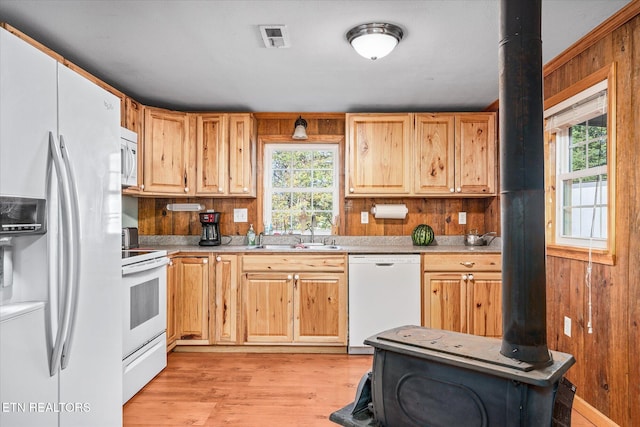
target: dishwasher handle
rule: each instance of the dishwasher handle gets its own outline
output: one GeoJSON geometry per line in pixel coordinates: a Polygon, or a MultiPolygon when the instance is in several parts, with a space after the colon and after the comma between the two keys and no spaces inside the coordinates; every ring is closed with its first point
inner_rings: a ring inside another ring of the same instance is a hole
{"type": "Polygon", "coordinates": [[[395,265],[395,263],[375,263],[376,266],[381,267],[390,267],[395,265]]]}

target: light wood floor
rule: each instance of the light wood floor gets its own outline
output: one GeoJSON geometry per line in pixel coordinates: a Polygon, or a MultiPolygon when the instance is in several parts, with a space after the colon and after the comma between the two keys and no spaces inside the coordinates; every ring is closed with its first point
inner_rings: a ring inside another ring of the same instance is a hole
{"type": "MultiPolygon", "coordinates": [[[[361,377],[371,366],[372,356],[300,354],[176,353],[170,353],[168,357],[168,367],[123,407],[124,427],[195,426],[236,426],[240,427],[267,426],[286,426],[305,427],[338,426],[328,420],[329,414],[353,401],[357,385],[361,377]]],[[[594,426],[574,410],[572,416],[572,427],[594,426]]]]}

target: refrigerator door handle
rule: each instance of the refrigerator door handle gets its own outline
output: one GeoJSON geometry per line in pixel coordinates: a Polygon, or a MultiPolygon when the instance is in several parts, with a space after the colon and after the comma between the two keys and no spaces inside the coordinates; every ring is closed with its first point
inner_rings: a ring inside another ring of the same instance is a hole
{"type": "Polygon", "coordinates": [[[61,359],[61,368],[64,369],[68,366],[74,329],[77,315],[78,295],[80,281],[81,251],[79,201],[75,176],[68,150],[62,135],[60,135],[60,146],[63,160],[67,173],[67,177],[70,193],[70,202],[71,210],[68,239],[70,266],[67,291],[70,295],[67,299],[70,305],[70,309],[69,326],[65,336],[61,359]]]}
{"type": "Polygon", "coordinates": [[[70,232],[71,214],[71,207],[69,183],[62,158],[62,154],[51,131],[49,134],[49,141],[50,155],[55,168],[58,182],[59,194],[59,200],[61,223],[60,235],[63,242],[62,253],[58,255],[62,258],[62,273],[59,287],[64,287],[64,293],[59,288],[59,294],[64,294],[65,299],[59,315],[57,330],[50,361],[50,375],[53,376],[57,373],[62,356],[64,340],[68,333],[71,314],[71,309],[72,295],[68,288],[69,278],[71,267],[71,258],[70,239],[64,237],[70,232]]]}

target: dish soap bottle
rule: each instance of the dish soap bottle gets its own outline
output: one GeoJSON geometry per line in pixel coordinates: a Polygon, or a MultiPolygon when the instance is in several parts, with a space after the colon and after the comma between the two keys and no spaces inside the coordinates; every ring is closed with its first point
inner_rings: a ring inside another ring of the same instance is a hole
{"type": "Polygon", "coordinates": [[[254,246],[256,241],[256,235],[253,226],[253,224],[250,224],[250,226],[247,232],[247,244],[250,246],[254,246]]]}

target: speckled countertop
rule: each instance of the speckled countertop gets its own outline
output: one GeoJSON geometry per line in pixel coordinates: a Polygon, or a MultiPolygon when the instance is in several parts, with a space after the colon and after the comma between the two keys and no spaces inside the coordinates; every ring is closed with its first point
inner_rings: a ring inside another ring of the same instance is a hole
{"type": "Polygon", "coordinates": [[[310,236],[302,236],[287,235],[283,236],[264,236],[263,245],[284,245],[276,248],[258,249],[247,245],[246,236],[223,236],[222,245],[216,246],[199,246],[199,236],[140,236],[139,242],[141,248],[165,250],[170,254],[180,252],[253,253],[257,254],[290,252],[305,253],[362,253],[383,254],[424,253],[501,253],[501,238],[496,238],[487,246],[464,246],[464,236],[436,236],[433,243],[428,246],[413,246],[410,236],[316,236],[315,242],[325,243],[327,246],[307,246],[303,248],[296,248],[292,247],[302,238],[303,242],[309,242],[310,236]]]}

